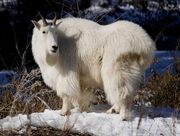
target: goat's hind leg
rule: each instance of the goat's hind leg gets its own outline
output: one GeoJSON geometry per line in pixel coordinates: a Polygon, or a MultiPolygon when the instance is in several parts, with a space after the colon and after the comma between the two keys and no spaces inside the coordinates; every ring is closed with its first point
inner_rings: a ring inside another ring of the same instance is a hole
{"type": "Polygon", "coordinates": [[[119,113],[122,120],[130,120],[131,116],[131,111],[133,100],[133,94],[130,89],[126,86],[123,87],[119,90],[121,94],[120,95],[119,99],[118,104],[120,107],[119,113]]]}
{"type": "Polygon", "coordinates": [[[108,101],[112,106],[107,112],[108,113],[119,113],[122,120],[129,120],[131,116],[131,109],[132,97],[134,93],[135,89],[132,83],[131,75],[127,74],[129,73],[124,73],[123,71],[119,70],[115,70],[115,69],[112,64],[110,67],[110,64],[108,68],[107,66],[103,69],[102,74],[104,86],[104,90],[108,101]]]}
{"type": "Polygon", "coordinates": [[[118,77],[117,74],[113,73],[112,69],[113,70],[111,67],[109,67],[106,66],[102,68],[102,77],[104,86],[104,90],[106,95],[107,100],[112,106],[108,111],[107,109],[107,113],[119,113],[120,109],[120,107],[118,103],[119,98],[118,85],[118,79],[115,79],[118,77]]]}
{"type": "Polygon", "coordinates": [[[119,81],[118,83],[112,83],[112,86],[115,86],[110,89],[105,91],[109,91],[105,94],[107,94],[108,101],[112,104],[112,107],[106,112],[109,113],[115,113],[120,114],[120,118],[123,120],[129,120],[131,116],[131,106],[133,98],[132,97],[132,93],[130,89],[129,90],[127,86],[122,86],[122,82],[119,81]]]}

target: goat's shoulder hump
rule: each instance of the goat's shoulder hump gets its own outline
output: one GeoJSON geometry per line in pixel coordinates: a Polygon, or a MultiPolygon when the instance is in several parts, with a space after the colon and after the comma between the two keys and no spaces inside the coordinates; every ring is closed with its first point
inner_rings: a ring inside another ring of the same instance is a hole
{"type": "Polygon", "coordinates": [[[82,25],[92,25],[96,26],[99,25],[99,24],[91,20],[79,18],[71,17],[67,18],[61,19],[64,24],[69,25],[75,25],[73,26],[82,25]]]}

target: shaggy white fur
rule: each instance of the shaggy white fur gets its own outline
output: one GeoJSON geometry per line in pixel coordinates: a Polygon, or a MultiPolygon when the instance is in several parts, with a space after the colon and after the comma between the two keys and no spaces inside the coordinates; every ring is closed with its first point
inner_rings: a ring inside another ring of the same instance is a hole
{"type": "Polygon", "coordinates": [[[148,35],[139,25],[126,21],[120,21],[107,25],[100,25],[95,22],[89,20],[77,18],[68,18],[64,19],[61,19],[56,22],[57,25],[50,25],[50,23],[44,26],[41,20],[38,22],[33,21],[35,27],[33,31],[32,42],[32,50],[35,60],[39,66],[45,83],[50,87],[57,91],[57,93],[63,100],[63,106],[60,114],[64,115],[68,113],[73,107],[82,111],[88,109],[89,105],[91,90],[93,88],[100,88],[104,90],[108,101],[113,107],[106,112],[111,113],[115,112],[119,113],[122,120],[126,120],[130,119],[130,114],[133,97],[137,90],[142,76],[145,70],[151,63],[154,57],[155,45],[154,43],[148,35]],[[56,52],[54,51],[52,46],[59,46],[56,52]]]}

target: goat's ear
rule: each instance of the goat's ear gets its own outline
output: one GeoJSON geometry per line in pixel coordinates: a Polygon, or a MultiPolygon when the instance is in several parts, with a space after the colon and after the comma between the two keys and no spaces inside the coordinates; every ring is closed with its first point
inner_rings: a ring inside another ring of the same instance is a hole
{"type": "Polygon", "coordinates": [[[41,25],[37,22],[33,20],[31,20],[31,21],[37,29],[40,29],[41,25]]]}

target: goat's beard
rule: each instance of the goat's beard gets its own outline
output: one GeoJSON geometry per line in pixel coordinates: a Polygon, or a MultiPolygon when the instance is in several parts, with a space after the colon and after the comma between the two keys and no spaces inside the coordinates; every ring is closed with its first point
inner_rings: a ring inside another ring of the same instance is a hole
{"type": "Polygon", "coordinates": [[[52,53],[51,51],[51,53],[47,53],[46,56],[46,62],[51,66],[55,65],[57,63],[58,55],[59,57],[58,52],[58,50],[56,53],[52,53]]]}

